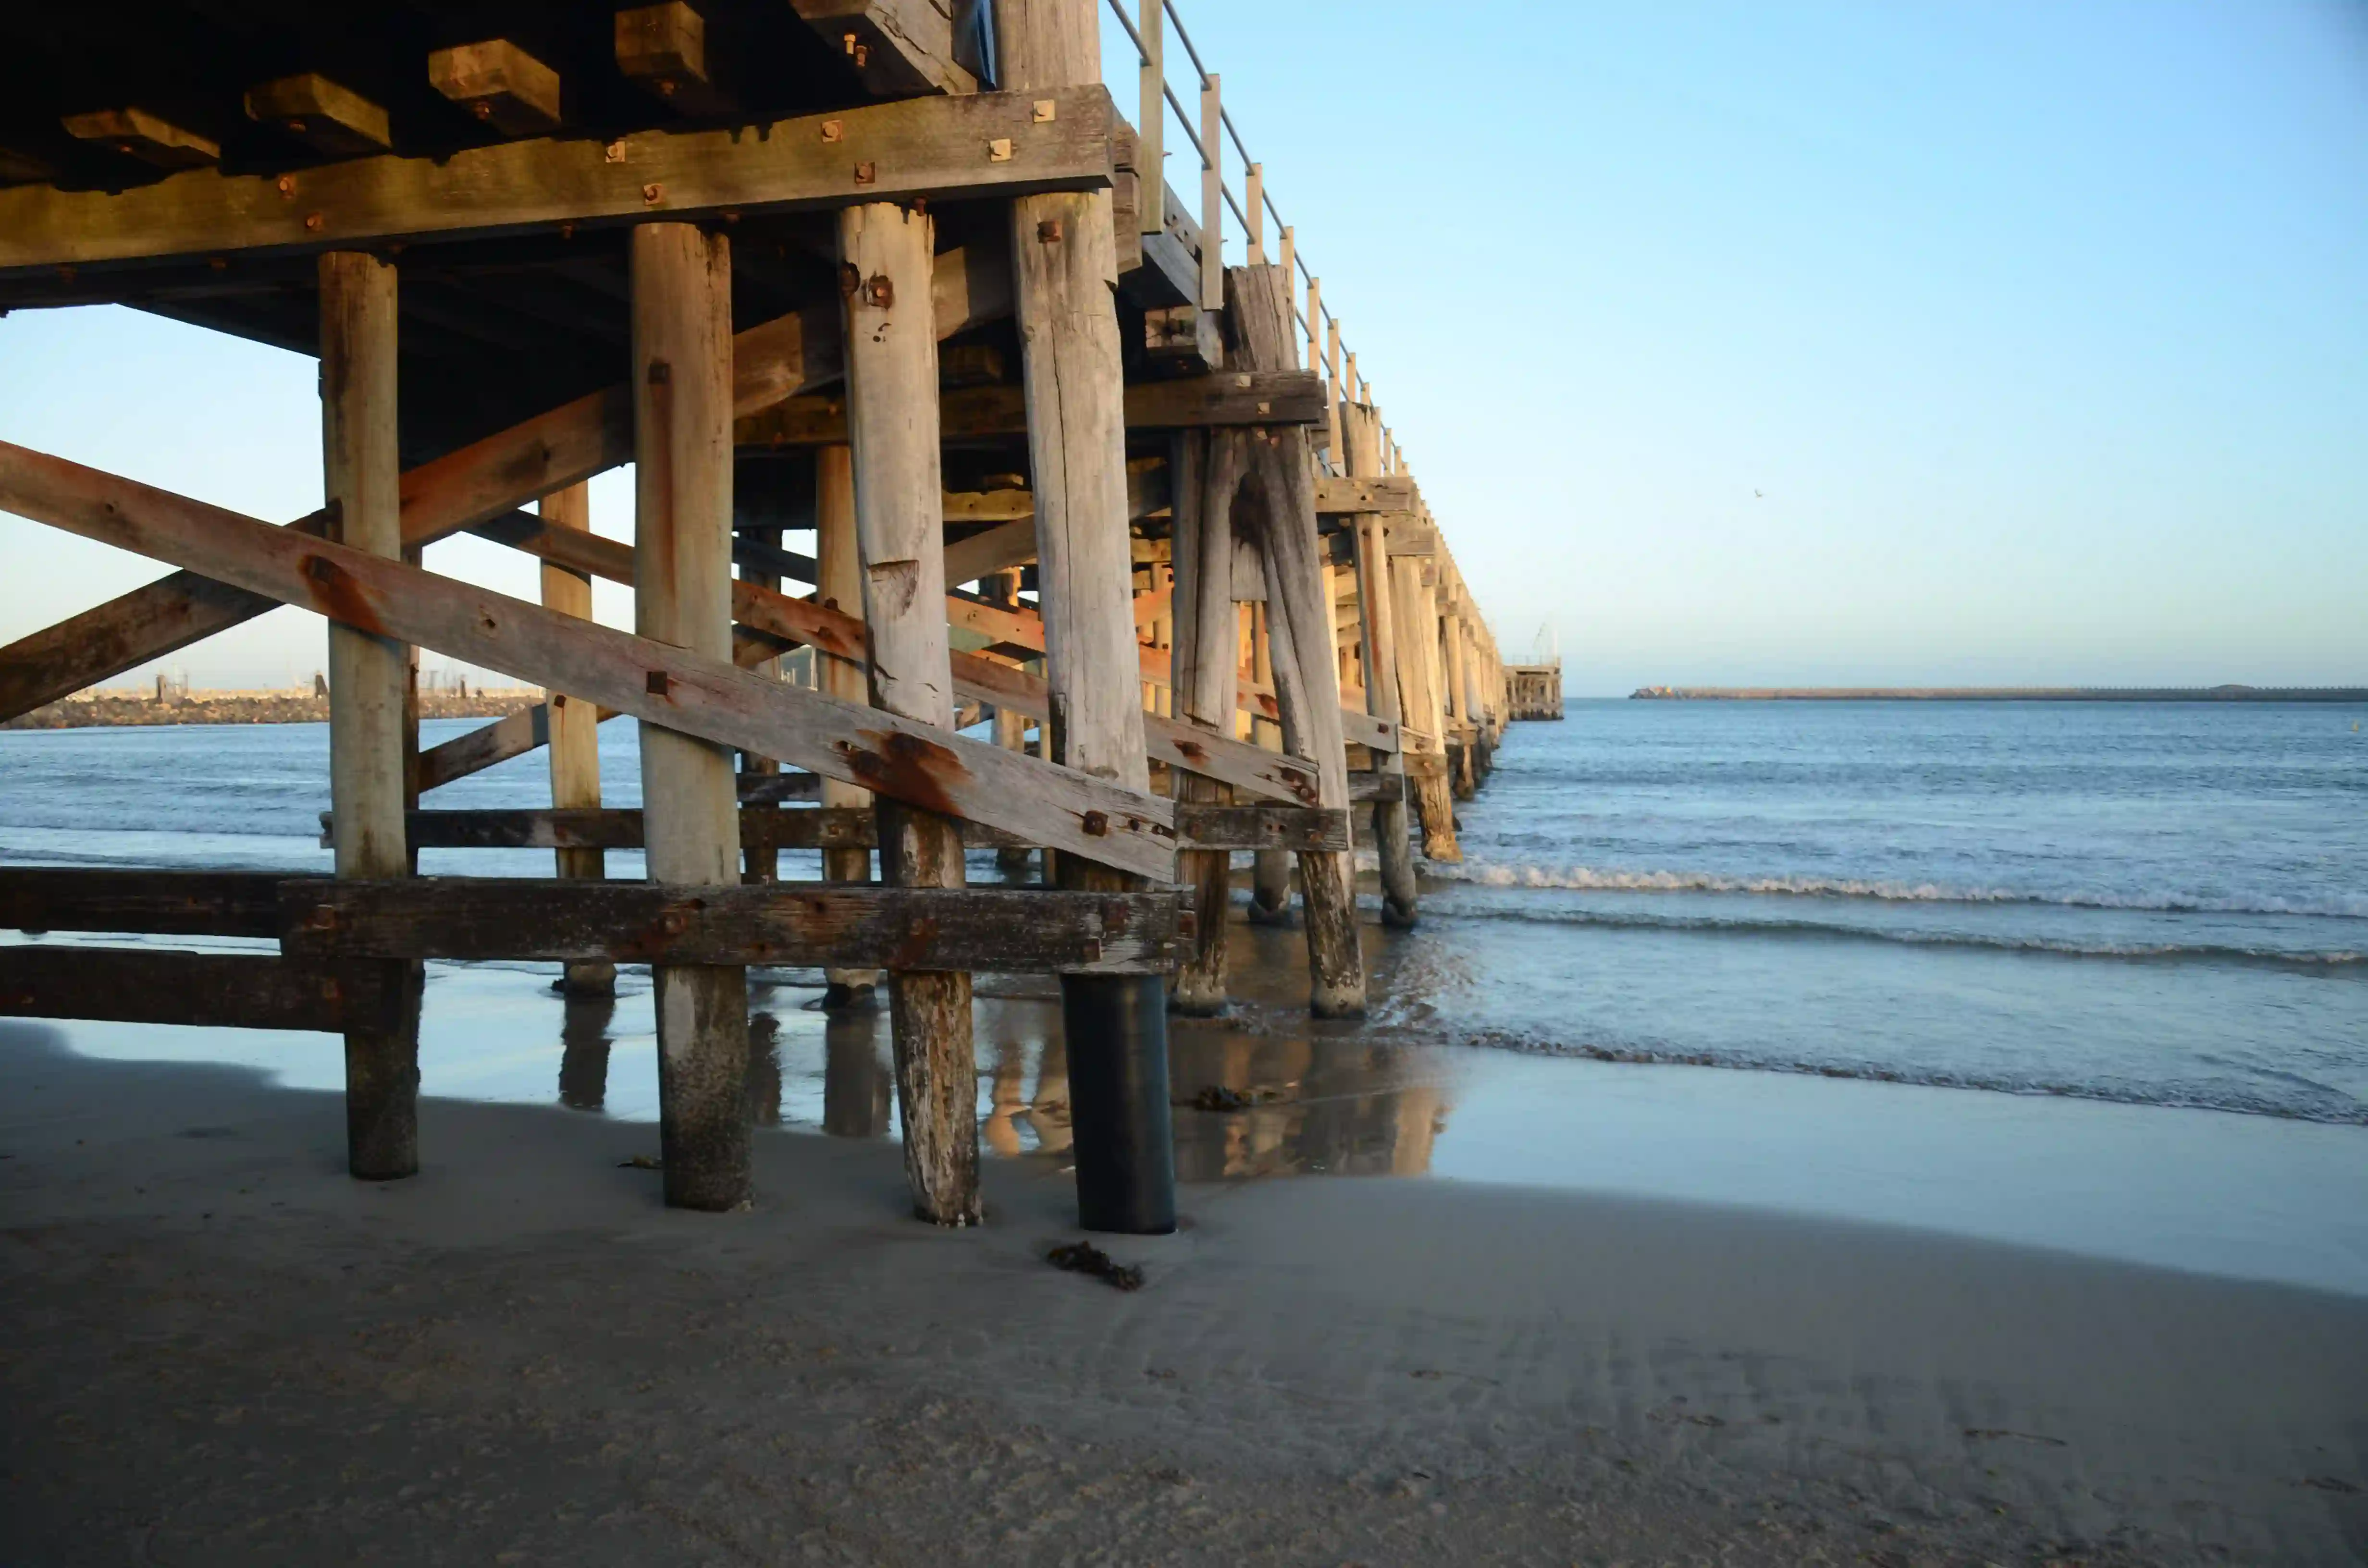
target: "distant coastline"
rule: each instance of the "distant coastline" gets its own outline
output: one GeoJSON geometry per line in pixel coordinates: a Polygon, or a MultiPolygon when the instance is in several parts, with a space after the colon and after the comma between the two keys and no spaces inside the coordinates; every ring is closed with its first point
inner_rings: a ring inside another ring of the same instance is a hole
{"type": "Polygon", "coordinates": [[[1794,701],[1974,701],[2368,703],[2368,687],[2276,687],[2224,685],[2208,687],[1646,687],[1631,693],[1633,700],[1794,701]]]}
{"type": "MultiPolygon", "coordinates": [[[[144,691],[103,690],[80,693],[9,720],[0,729],[40,730],[89,727],[326,722],[329,714],[326,696],[299,687],[291,690],[180,691],[156,695],[144,691]]],[[[419,714],[424,719],[496,718],[525,710],[543,700],[539,687],[465,691],[429,688],[419,693],[419,714]]]]}

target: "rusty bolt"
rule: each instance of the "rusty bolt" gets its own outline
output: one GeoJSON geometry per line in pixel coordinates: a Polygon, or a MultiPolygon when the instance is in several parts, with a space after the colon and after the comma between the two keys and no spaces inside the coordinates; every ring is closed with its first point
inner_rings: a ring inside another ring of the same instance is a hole
{"type": "Polygon", "coordinates": [[[1041,221],[1038,226],[1038,236],[1040,243],[1053,244],[1060,242],[1063,237],[1063,224],[1058,218],[1041,221]]]}
{"type": "Polygon", "coordinates": [[[884,274],[878,274],[870,278],[865,285],[864,290],[867,302],[878,308],[886,309],[892,307],[894,302],[894,289],[892,280],[884,274]]]}
{"type": "Polygon", "coordinates": [[[822,142],[828,143],[836,143],[843,141],[843,122],[837,119],[828,119],[822,122],[820,133],[822,142]]]}
{"type": "Polygon", "coordinates": [[[660,929],[670,935],[679,935],[688,928],[688,918],[685,913],[679,910],[669,910],[661,915],[659,922],[660,929]]]}
{"type": "Polygon", "coordinates": [[[988,146],[991,162],[997,163],[1011,161],[1013,154],[1013,144],[1010,139],[1005,138],[990,140],[988,146]]]}
{"type": "Polygon", "coordinates": [[[664,198],[664,186],[660,183],[649,183],[642,187],[642,196],[646,204],[655,204],[664,198]]]}
{"type": "Polygon", "coordinates": [[[859,44],[854,51],[854,61],[859,69],[864,67],[868,62],[868,45],[862,45],[859,44]]]}
{"type": "Polygon", "coordinates": [[[876,177],[875,165],[871,161],[859,162],[855,166],[854,176],[857,185],[866,185],[875,183],[876,177]]]}
{"type": "Polygon", "coordinates": [[[1052,99],[1033,100],[1031,110],[1031,119],[1033,123],[1049,123],[1055,120],[1057,112],[1056,101],[1052,99]]]}
{"type": "Polygon", "coordinates": [[[292,175],[282,175],[276,180],[276,189],[285,199],[292,199],[296,190],[296,180],[292,175]]]}
{"type": "Polygon", "coordinates": [[[626,160],[627,151],[627,144],[624,139],[620,138],[606,144],[603,151],[604,161],[612,164],[621,163],[626,160]]]}
{"type": "Polygon", "coordinates": [[[307,215],[304,221],[304,227],[311,232],[318,232],[324,227],[324,215],[316,211],[307,215]]]}
{"type": "Polygon", "coordinates": [[[334,905],[324,903],[315,905],[305,921],[308,928],[317,930],[333,930],[337,923],[337,912],[334,905]]]}
{"type": "Polygon", "coordinates": [[[480,98],[472,102],[470,107],[473,117],[480,120],[486,120],[490,119],[493,111],[493,106],[490,100],[480,98]]]}
{"type": "Polygon", "coordinates": [[[667,672],[661,670],[647,671],[645,686],[647,692],[652,695],[667,696],[669,686],[669,677],[667,672]]]}
{"type": "Polygon", "coordinates": [[[1096,836],[1106,836],[1109,832],[1109,820],[1105,813],[1099,811],[1088,811],[1082,816],[1081,826],[1086,835],[1096,836]]]}

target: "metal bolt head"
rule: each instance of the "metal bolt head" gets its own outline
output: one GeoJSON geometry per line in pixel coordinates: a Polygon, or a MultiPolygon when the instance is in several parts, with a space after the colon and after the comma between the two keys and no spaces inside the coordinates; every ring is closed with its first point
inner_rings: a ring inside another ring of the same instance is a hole
{"type": "Polygon", "coordinates": [[[1057,111],[1056,99],[1034,100],[1031,108],[1031,122],[1041,124],[1055,121],[1057,111]]]}
{"type": "Polygon", "coordinates": [[[1013,156],[1013,142],[1008,138],[998,138],[990,141],[988,144],[990,162],[999,163],[1011,161],[1013,156]]]}

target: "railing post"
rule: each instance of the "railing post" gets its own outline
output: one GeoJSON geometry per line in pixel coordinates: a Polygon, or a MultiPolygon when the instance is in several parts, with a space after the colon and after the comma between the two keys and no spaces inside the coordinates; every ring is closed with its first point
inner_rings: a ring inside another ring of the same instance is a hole
{"type": "Polygon", "coordinates": [[[1139,218],[1142,233],[1160,233],[1165,228],[1164,132],[1166,107],[1164,72],[1164,0],[1138,0],[1138,28],[1144,59],[1140,69],[1137,132],[1138,165],[1143,179],[1139,218]]]}
{"type": "Polygon", "coordinates": [[[1223,123],[1219,74],[1212,73],[1205,77],[1201,95],[1201,139],[1203,156],[1201,209],[1201,308],[1205,311],[1222,310],[1224,301],[1223,153],[1222,148],[1223,123]]]}

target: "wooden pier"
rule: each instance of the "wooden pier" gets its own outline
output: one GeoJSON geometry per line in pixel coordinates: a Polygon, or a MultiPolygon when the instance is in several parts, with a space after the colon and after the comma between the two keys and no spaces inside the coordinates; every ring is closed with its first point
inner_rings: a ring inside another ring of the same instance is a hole
{"type": "Polygon", "coordinates": [[[0,948],[0,1014],[231,1025],[342,1034],[353,1175],[397,1179],[419,1168],[417,1029],[426,960],[543,960],[596,991],[625,962],[655,970],[666,1200],[726,1210],[749,1199],[746,969],[822,968],[838,1007],[884,989],[915,1212],[947,1226],[980,1219],[971,974],[1032,971],[1060,975],[1083,1222],[1143,1233],[1175,1224],[1165,1016],[1225,1007],[1232,858],[1255,856],[1252,915],[1283,917],[1295,888],[1316,1016],[1364,1011],[1354,844],[1371,838],[1388,925],[1418,919],[1416,858],[1459,859],[1453,801],[1480,789],[1509,719],[1561,716],[1529,670],[1509,670],[1315,278],[1169,0],[1111,7],[1142,61],[1132,124],[1102,82],[1096,0],[703,0],[618,7],[530,1],[484,13],[376,0],[329,6],[93,1],[0,16],[18,85],[0,108],[0,310],[115,302],[320,358],[325,506],[268,521],[0,442],[0,509],[158,560],[172,574],[0,649],[0,721],[85,689],[285,604],[328,619],[333,876],[0,869],[0,924],[28,930],[276,938],[279,952],[189,952],[154,945],[0,948]],[[542,704],[421,752],[416,649],[496,671],[549,693],[542,704]],[[440,812],[438,788],[540,747],[550,755],[550,810],[440,812]],[[431,571],[423,553],[464,532],[540,559],[540,604],[431,571]],[[549,846],[548,881],[417,876],[423,846],[549,846]],[[601,805],[599,726],[620,716],[640,724],[644,808],[601,805]],[[634,464],[634,542],[591,533],[584,482],[634,464]],[[632,633],[589,619],[593,578],[633,586],[632,633]],[[782,848],[821,849],[824,881],[778,881],[782,848]],[[607,849],[644,849],[648,883],[607,880],[607,849]],[[971,887],[966,850],[994,850],[1003,885],[971,887]],[[1169,160],[1201,176],[1190,200],[1160,177],[1169,160]]]}

